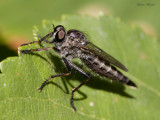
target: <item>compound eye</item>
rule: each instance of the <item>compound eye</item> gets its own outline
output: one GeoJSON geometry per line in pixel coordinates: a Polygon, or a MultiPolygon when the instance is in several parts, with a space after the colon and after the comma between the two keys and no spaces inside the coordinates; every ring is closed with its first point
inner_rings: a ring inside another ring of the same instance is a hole
{"type": "Polygon", "coordinates": [[[59,42],[60,42],[64,39],[65,35],[65,31],[63,30],[61,30],[57,32],[56,35],[56,41],[59,42]]]}
{"type": "Polygon", "coordinates": [[[62,30],[58,32],[58,39],[61,40],[65,37],[65,32],[62,30]]]}

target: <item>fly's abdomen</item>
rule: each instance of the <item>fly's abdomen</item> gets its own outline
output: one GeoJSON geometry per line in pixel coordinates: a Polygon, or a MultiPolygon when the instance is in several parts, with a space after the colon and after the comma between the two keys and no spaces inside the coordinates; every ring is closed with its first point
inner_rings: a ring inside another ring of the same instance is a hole
{"type": "Polygon", "coordinates": [[[84,55],[81,59],[92,71],[102,76],[107,77],[113,80],[115,80],[122,83],[122,84],[126,84],[132,86],[137,86],[134,83],[125,76],[113,66],[109,64],[111,63],[108,62],[103,60],[103,59],[96,56],[90,55],[86,55],[86,56],[84,55]]]}

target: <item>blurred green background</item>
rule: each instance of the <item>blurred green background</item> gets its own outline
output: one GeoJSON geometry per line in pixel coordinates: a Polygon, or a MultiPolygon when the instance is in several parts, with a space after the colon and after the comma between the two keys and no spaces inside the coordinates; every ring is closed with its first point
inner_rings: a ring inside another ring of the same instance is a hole
{"type": "Polygon", "coordinates": [[[152,36],[157,39],[160,39],[158,34],[160,31],[160,23],[159,25],[160,17],[159,13],[160,9],[160,2],[157,0],[148,0],[150,1],[142,0],[121,0],[117,1],[113,0],[114,1],[108,0],[47,0],[43,1],[35,0],[1,0],[0,3],[0,61],[4,59],[9,56],[13,56],[17,55],[17,48],[20,44],[28,42],[33,40],[32,31],[34,25],[41,26],[42,20],[45,19],[51,20],[56,19],[61,19],[62,14],[88,14],[96,17],[99,13],[103,13],[109,15],[117,17],[124,21],[128,22],[130,24],[135,24],[142,28],[145,33],[152,36]]]}

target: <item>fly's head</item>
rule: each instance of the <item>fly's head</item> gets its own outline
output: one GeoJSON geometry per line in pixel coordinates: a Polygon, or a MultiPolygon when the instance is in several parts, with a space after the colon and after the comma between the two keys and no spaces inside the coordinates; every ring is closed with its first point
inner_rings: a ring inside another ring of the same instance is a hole
{"type": "Polygon", "coordinates": [[[55,27],[54,28],[53,36],[52,36],[53,38],[52,42],[57,46],[58,46],[62,45],[64,41],[66,36],[66,32],[64,27],[61,25],[59,25],[55,27]]]}

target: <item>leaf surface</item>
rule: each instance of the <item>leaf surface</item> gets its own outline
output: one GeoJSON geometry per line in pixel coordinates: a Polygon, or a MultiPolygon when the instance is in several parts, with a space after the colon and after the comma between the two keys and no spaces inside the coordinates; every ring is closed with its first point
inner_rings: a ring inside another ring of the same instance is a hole
{"type": "MultiPolygon", "coordinates": [[[[66,77],[56,78],[54,79],[46,85],[40,94],[37,89],[45,79],[53,75],[67,72],[60,58],[53,50],[38,52],[34,54],[23,54],[18,57],[10,57],[2,61],[0,65],[1,72],[0,77],[0,119],[17,119],[36,120],[40,119],[45,120],[100,120],[143,120],[156,120],[160,119],[160,103],[159,105],[160,97],[160,89],[159,84],[160,74],[160,56],[158,51],[159,43],[154,39],[144,34],[138,27],[122,22],[120,19],[112,17],[102,16],[95,18],[87,16],[67,15],[68,16],[63,16],[61,21],[43,21],[43,27],[34,29],[34,33],[39,34],[41,37],[52,31],[52,24],[57,25],[61,24],[65,26],[67,30],[72,29],[77,29],[86,33],[88,40],[108,53],[125,65],[129,70],[129,72],[122,72],[137,84],[138,89],[132,89],[128,86],[124,86],[120,84],[92,73],[90,81],[85,85],[81,87],[79,91],[75,93],[75,105],[77,109],[76,114],[73,110],[70,105],[71,90],[82,82],[85,78],[74,70],[72,75],[66,77]]],[[[39,48],[43,46],[33,44],[28,46],[24,46],[18,49],[24,49],[39,48]]],[[[91,71],[84,66],[83,69],[90,74],[91,71]]],[[[43,44],[44,47],[53,46],[52,44],[43,44]]],[[[75,61],[80,67],[82,63],[79,61],[75,61]]]]}

